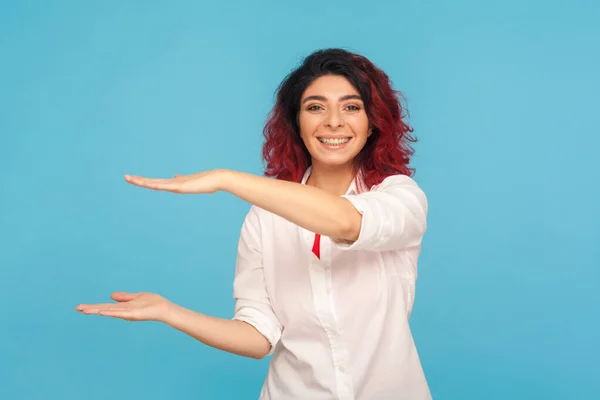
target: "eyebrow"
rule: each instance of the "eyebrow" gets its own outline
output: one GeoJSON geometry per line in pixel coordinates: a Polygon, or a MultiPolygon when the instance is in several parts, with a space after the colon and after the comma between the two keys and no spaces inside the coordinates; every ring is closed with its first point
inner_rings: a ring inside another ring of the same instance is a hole
{"type": "MultiPolygon", "coordinates": [[[[309,101],[314,100],[326,102],[327,101],[325,97],[321,96],[309,96],[302,101],[302,105],[303,104],[309,101]]],[[[358,95],[344,95],[339,98],[338,101],[344,101],[352,99],[358,100],[362,101],[362,98],[358,95]]]]}

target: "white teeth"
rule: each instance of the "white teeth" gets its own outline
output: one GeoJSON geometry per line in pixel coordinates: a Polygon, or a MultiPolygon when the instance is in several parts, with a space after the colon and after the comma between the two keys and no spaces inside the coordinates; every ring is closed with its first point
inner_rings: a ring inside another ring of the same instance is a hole
{"type": "Polygon", "coordinates": [[[319,141],[328,145],[340,145],[345,143],[349,141],[351,139],[349,138],[339,138],[333,139],[323,138],[319,138],[319,141]]]}

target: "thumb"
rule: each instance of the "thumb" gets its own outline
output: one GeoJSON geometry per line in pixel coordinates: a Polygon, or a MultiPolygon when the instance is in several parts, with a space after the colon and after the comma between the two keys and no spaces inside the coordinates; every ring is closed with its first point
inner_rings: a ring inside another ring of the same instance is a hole
{"type": "Polygon", "coordinates": [[[139,296],[140,293],[136,293],[118,292],[114,292],[111,296],[112,299],[119,302],[123,302],[130,301],[134,299],[139,296]]]}

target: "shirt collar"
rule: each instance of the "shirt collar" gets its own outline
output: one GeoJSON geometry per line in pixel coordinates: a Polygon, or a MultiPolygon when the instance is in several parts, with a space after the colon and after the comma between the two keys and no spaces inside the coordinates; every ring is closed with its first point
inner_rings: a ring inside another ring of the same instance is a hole
{"type": "MultiPolygon", "coordinates": [[[[361,174],[359,172],[357,177],[354,178],[350,184],[345,194],[348,195],[355,195],[359,193],[359,191],[357,187],[357,179],[360,179],[361,174]]],[[[301,181],[301,184],[306,184],[307,181],[310,176],[312,170],[312,166],[309,166],[305,172],[301,181]]]]}

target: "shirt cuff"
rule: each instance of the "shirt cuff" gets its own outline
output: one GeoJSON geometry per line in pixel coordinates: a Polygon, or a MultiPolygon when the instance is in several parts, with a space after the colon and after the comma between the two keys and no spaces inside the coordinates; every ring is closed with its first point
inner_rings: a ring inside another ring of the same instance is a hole
{"type": "Polygon", "coordinates": [[[269,356],[273,354],[276,345],[279,341],[281,337],[281,328],[278,322],[274,321],[259,309],[252,306],[245,305],[238,308],[235,313],[233,320],[237,320],[245,322],[251,325],[268,340],[271,346],[270,350],[266,356],[269,356]]]}

